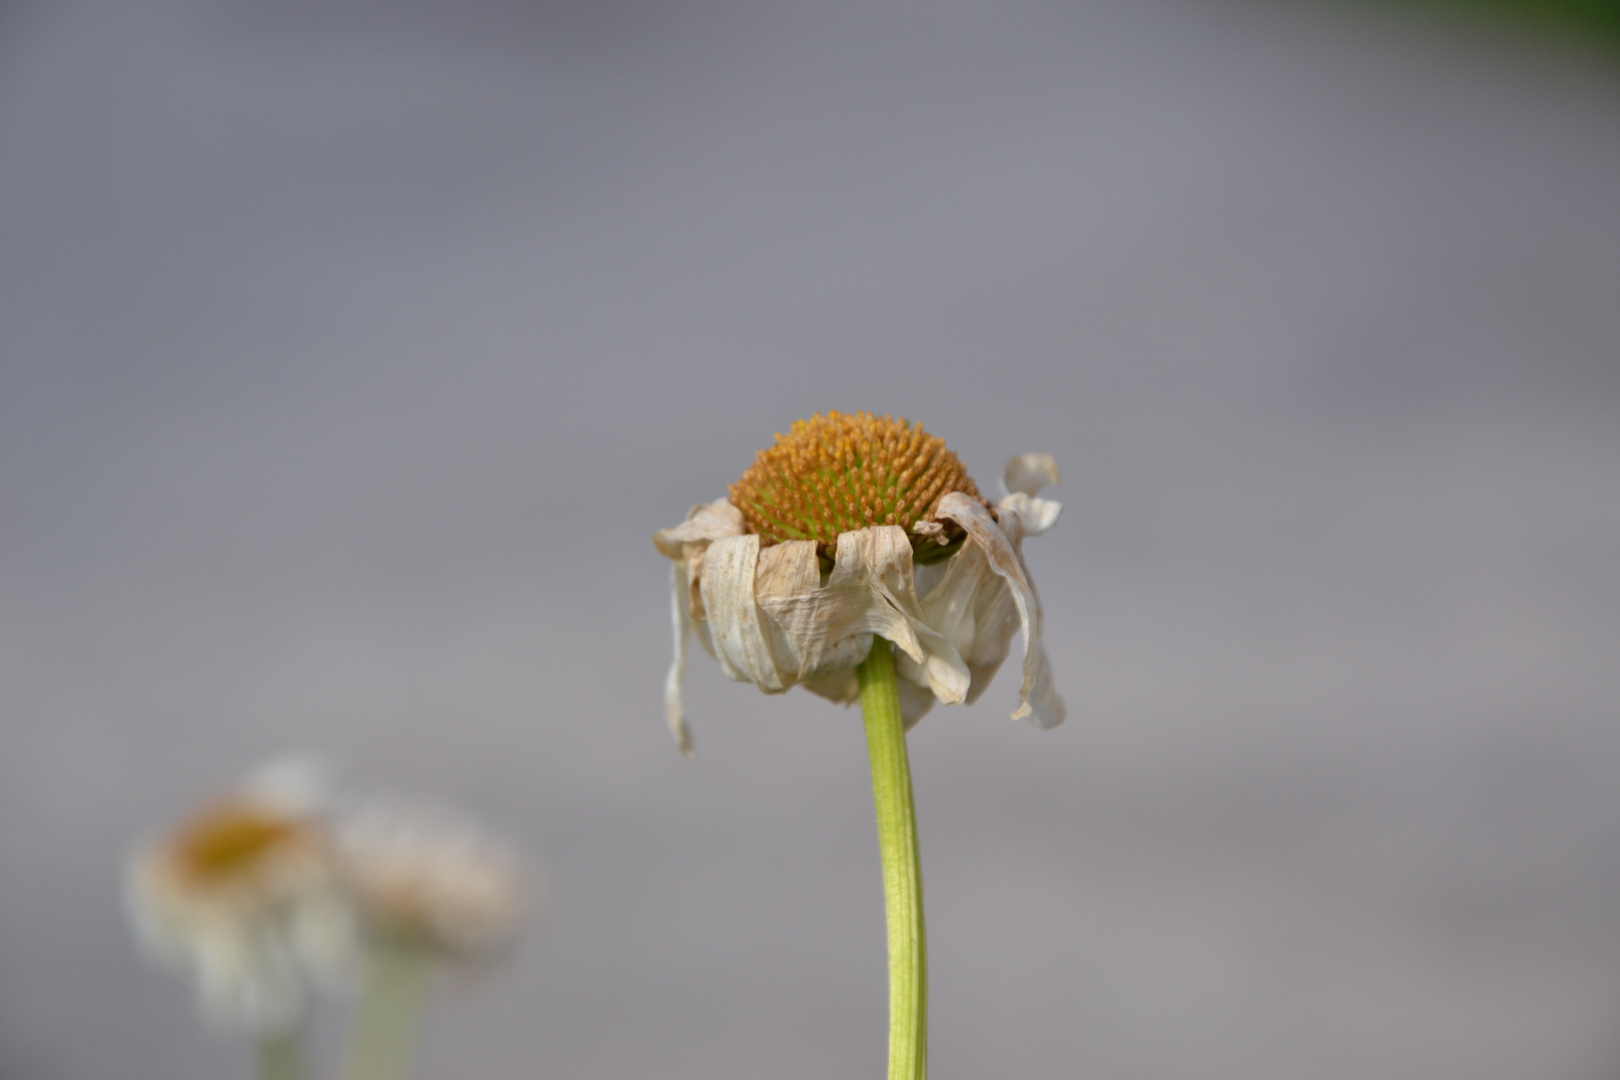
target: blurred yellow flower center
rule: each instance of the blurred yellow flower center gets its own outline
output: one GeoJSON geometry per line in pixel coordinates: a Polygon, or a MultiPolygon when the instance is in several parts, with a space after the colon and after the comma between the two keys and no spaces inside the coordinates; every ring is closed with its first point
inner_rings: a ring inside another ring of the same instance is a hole
{"type": "Polygon", "coordinates": [[[249,868],[267,854],[279,848],[299,843],[306,839],[307,829],[298,821],[274,814],[260,807],[242,801],[224,801],[203,809],[182,827],[175,839],[173,850],[177,863],[189,875],[198,879],[216,879],[229,876],[249,868]]]}
{"type": "MultiPolygon", "coordinates": [[[[826,554],[835,548],[838,535],[872,526],[897,525],[911,533],[915,524],[929,521],[939,497],[957,491],[979,499],[977,487],[941,438],[927,434],[920,425],[868,413],[842,414],[835,411],[794,422],[788,435],[776,434],[774,445],[757,453],[755,462],[730,489],[730,501],[740,510],[748,526],[766,546],[789,540],[815,540],[826,554]]],[[[939,532],[932,543],[943,544],[947,537],[939,532]]],[[[923,540],[913,535],[914,547],[923,540]]]]}

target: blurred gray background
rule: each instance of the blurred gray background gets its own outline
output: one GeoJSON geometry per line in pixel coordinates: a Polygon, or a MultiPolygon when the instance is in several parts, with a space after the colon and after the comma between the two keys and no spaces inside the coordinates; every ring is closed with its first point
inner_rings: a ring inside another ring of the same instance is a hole
{"type": "Polygon", "coordinates": [[[816,410],[873,408],[922,420],[993,490],[1007,456],[1048,449],[1063,467],[1063,522],[1027,548],[1070,721],[1050,734],[1012,723],[1008,672],[976,707],[936,710],[912,735],[928,894],[937,1078],[1620,1078],[1620,64],[1583,44],[1357,6],[1178,0],[940,0],[934,3],[62,0],[0,11],[0,1071],[5,1080],[250,1076],[245,1047],[196,1029],[187,988],[141,963],[122,924],[116,882],[127,845],[277,752],[328,752],[357,780],[458,800],[544,862],[552,892],[544,923],[501,978],[445,990],[425,1046],[424,1078],[871,1078],[882,1070],[886,1008],[881,897],[860,718],[800,692],[767,698],[695,656],[689,700],[699,757],[676,756],[660,715],[668,645],[666,568],[649,535],[723,492],[776,430],[816,410]]]}

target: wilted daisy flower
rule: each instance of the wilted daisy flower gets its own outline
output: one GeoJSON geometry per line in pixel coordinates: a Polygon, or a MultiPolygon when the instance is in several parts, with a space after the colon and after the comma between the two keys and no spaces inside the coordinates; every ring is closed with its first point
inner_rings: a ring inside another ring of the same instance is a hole
{"type": "Polygon", "coordinates": [[[311,980],[336,981],[344,978],[353,960],[352,921],[334,872],[332,845],[311,801],[319,781],[303,766],[278,766],[192,812],[172,830],[135,850],[128,864],[125,884],[126,902],[140,940],[156,958],[194,978],[203,1014],[224,1025],[268,1036],[290,1031],[301,1021],[311,980]]]}
{"type": "Polygon", "coordinates": [[[367,931],[391,944],[423,949],[444,959],[469,960],[488,957],[512,941],[532,906],[535,890],[532,872],[516,853],[464,817],[445,808],[425,804],[378,800],[365,804],[344,815],[338,829],[341,872],[367,931]]]}
{"type": "Polygon", "coordinates": [[[683,754],[691,752],[681,697],[688,637],[694,634],[730,678],[776,693],[797,684],[840,703],[861,702],[870,760],[883,871],[890,974],[889,1080],[924,1080],[926,1074],[927,986],[921,876],[905,730],[938,701],[948,705],[976,700],[1008,654],[1012,635],[1021,628],[1024,640],[1023,676],[1015,717],[1049,729],[1065,718],[1043,647],[1041,609],[1021,554],[1021,539],[1052,527],[1061,507],[1037,494],[1058,478],[1051,456],[1036,453],[1011,460],[1004,474],[1008,495],[992,508],[943,441],[902,419],[832,412],[798,422],[758,456],[725,498],[693,509],[685,523],[654,535],[659,552],[671,559],[675,654],[666,685],[667,720],[683,754]]]}
{"type": "Polygon", "coordinates": [[[1024,648],[1020,703],[1011,715],[1047,729],[1063,722],[1065,705],[1054,689],[1043,644],[1041,607],[1020,552],[1023,537],[1043,533],[1057,521],[1060,505],[1037,494],[1059,478],[1052,457],[1040,453],[1013,458],[1004,473],[1007,496],[991,507],[944,442],[902,419],[832,412],[799,422],[762,452],[725,498],[693,508],[686,522],[654,534],[657,550],[672,560],[672,614],[676,649],[666,685],[667,721],[683,754],[691,751],[682,698],[688,636],[693,634],[729,677],[774,694],[797,684],[840,703],[854,703],[859,693],[855,670],[868,654],[874,634],[895,643],[901,711],[909,727],[937,701],[947,705],[976,701],[1008,654],[1013,633],[1022,629],[1024,648]]]}

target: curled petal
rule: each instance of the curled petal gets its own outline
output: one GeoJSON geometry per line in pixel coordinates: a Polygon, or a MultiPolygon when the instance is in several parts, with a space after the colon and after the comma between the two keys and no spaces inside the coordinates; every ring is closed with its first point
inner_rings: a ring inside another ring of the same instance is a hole
{"type": "Polygon", "coordinates": [[[653,539],[658,550],[668,558],[677,559],[685,557],[684,546],[688,544],[703,544],[726,537],[744,534],[746,527],[741,512],[726,499],[721,499],[709,504],[693,506],[686,521],[677,526],[655,532],[653,539]]]}
{"type": "Polygon", "coordinates": [[[910,542],[901,527],[881,525],[839,535],[836,565],[827,586],[828,590],[857,587],[866,590],[871,598],[867,613],[871,624],[861,627],[893,642],[899,649],[897,672],[919,685],[928,687],[937,699],[946,704],[962,703],[970,684],[970,674],[954,646],[925,621],[916,592],[910,542]]]}
{"type": "MultiPolygon", "coordinates": [[[[769,635],[772,651],[792,681],[809,681],[829,672],[850,670],[862,661],[870,648],[870,633],[795,635],[768,613],[764,623],[769,635]]],[[[763,549],[760,554],[755,586],[756,600],[767,613],[774,612],[780,599],[810,595],[821,588],[821,568],[816,543],[812,541],[786,541],[763,549]]]]}
{"type": "Polygon", "coordinates": [[[926,568],[943,570],[922,597],[925,619],[957,648],[970,672],[971,684],[965,700],[971,704],[982,694],[1007,655],[1012,638],[1021,625],[1012,594],[1005,582],[991,568],[985,551],[978,543],[968,543],[947,562],[926,568]]]}
{"type": "Polygon", "coordinates": [[[997,505],[998,517],[1004,519],[1007,514],[1015,514],[1020,518],[1024,535],[1040,535],[1056,524],[1062,509],[1061,504],[1053,500],[1043,499],[1020,492],[1016,492],[1007,496],[997,505]]]}
{"type": "Polygon", "coordinates": [[[1039,602],[1017,550],[1022,534],[1022,519],[1015,515],[1001,527],[978,502],[959,493],[950,493],[940,499],[936,513],[961,525],[967,533],[970,543],[983,551],[989,569],[1004,581],[1011,593],[1023,632],[1025,646],[1020,706],[1012,715],[1012,719],[1026,719],[1042,728],[1052,728],[1064,720],[1064,704],[1053,687],[1042,637],[1042,614],[1039,602]]]}
{"type": "Polygon", "coordinates": [[[688,638],[692,627],[685,568],[679,560],[671,563],[671,610],[673,633],[673,658],[666,678],[665,695],[666,721],[680,753],[687,758],[693,756],[693,743],[691,733],[685,721],[683,694],[688,655],[688,638]]]}
{"type": "Polygon", "coordinates": [[[926,623],[916,594],[909,539],[899,526],[875,526],[839,535],[834,569],[825,585],[762,593],[758,602],[794,646],[802,673],[810,677],[857,665],[866,652],[859,636],[877,634],[893,642],[901,652],[896,662],[901,674],[930,689],[939,700],[951,705],[963,701],[972,677],[954,646],[926,623]]]}
{"type": "Polygon", "coordinates": [[[1045,453],[1032,453],[1015,457],[1008,462],[1004,472],[1004,486],[1009,493],[1036,496],[1043,487],[1056,486],[1059,482],[1059,475],[1053,456],[1045,453]]]}
{"type": "Polygon", "coordinates": [[[711,543],[703,559],[701,593],[711,644],[726,676],[736,681],[751,682],[768,692],[781,692],[794,682],[793,673],[784,673],[770,646],[769,636],[756,600],[755,582],[760,553],[760,537],[755,533],[721,539],[711,543]]]}

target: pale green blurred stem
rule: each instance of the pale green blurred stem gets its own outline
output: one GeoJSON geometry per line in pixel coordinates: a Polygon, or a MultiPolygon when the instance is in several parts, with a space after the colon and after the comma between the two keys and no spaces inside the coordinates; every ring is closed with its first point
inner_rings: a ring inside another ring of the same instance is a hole
{"type": "Polygon", "coordinates": [[[890,988],[889,1080],[923,1080],[926,1076],[927,995],[926,948],[920,863],[905,733],[900,712],[892,648],[888,641],[875,637],[869,655],[857,671],[869,752],[884,884],[890,988]]]}
{"type": "Polygon", "coordinates": [[[375,942],[368,946],[365,983],[350,1035],[342,1080],[407,1080],[411,1076],[433,972],[433,956],[423,948],[400,942],[375,942]]]}
{"type": "Polygon", "coordinates": [[[262,1036],[259,1045],[260,1080],[305,1080],[306,1073],[305,1064],[303,1033],[301,1025],[282,1033],[262,1036]]]}

